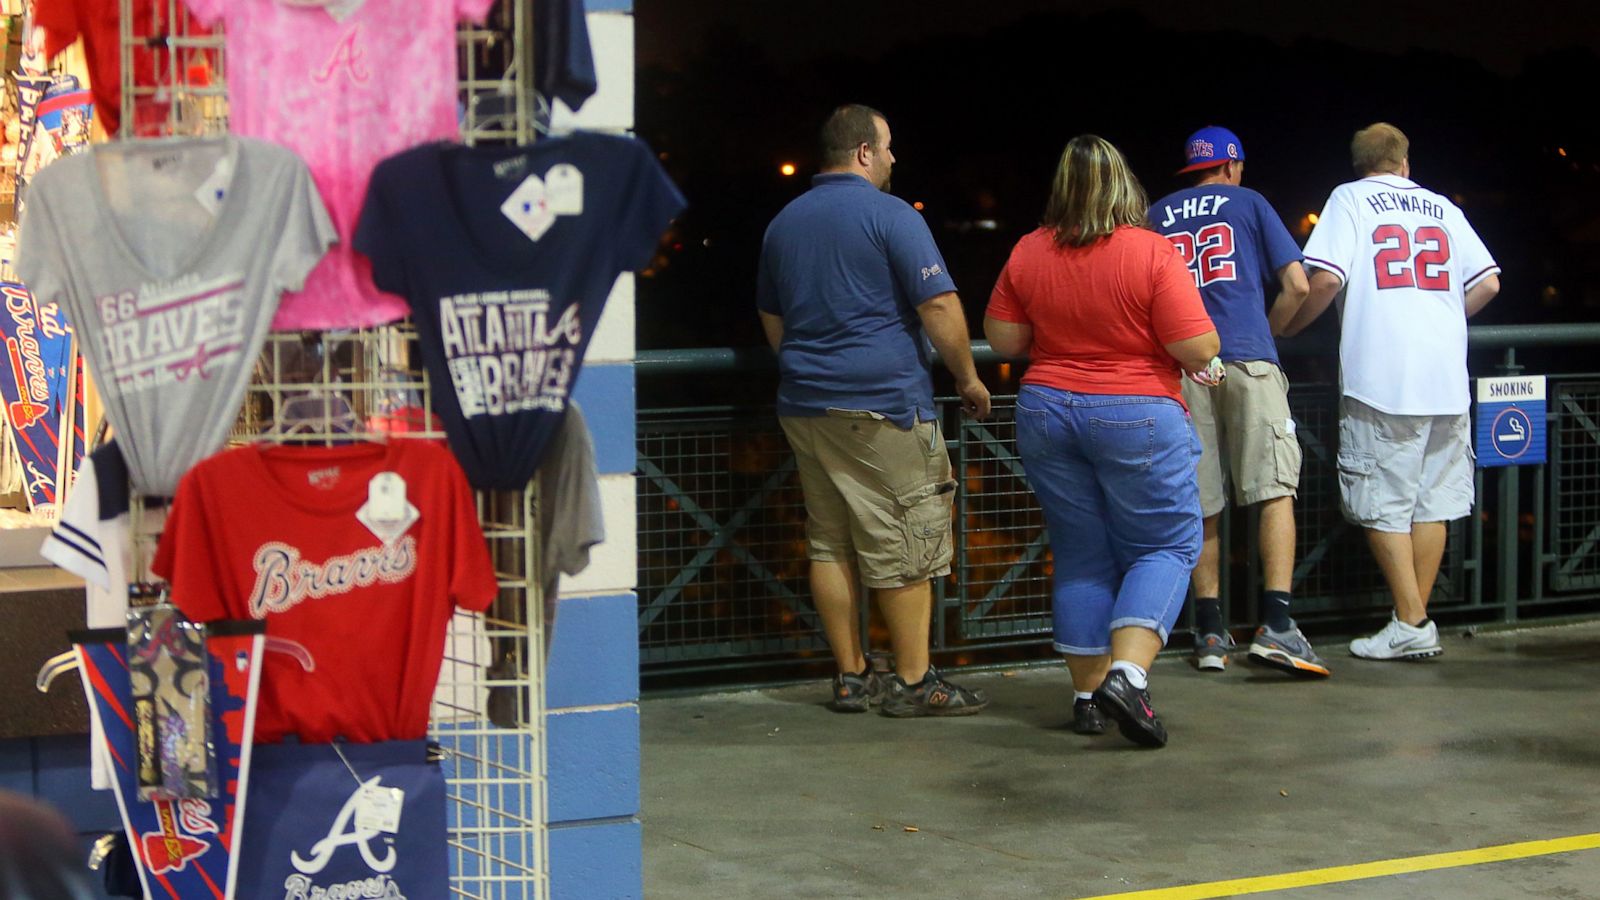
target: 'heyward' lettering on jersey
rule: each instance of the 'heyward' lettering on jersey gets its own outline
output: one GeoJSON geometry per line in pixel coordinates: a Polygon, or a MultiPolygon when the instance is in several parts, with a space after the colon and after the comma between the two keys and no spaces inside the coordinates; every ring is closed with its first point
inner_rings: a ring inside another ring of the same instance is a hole
{"type": "Polygon", "coordinates": [[[1420,213],[1442,221],[1445,216],[1441,206],[1424,198],[1397,192],[1380,192],[1368,195],[1365,199],[1375,212],[1380,214],[1387,211],[1399,211],[1420,213]]]}
{"type": "Polygon", "coordinates": [[[216,365],[237,354],[243,345],[242,294],[245,281],[239,276],[231,275],[203,281],[191,275],[170,283],[144,285],[138,290],[103,296],[96,301],[105,329],[104,345],[111,356],[107,375],[126,391],[137,392],[181,382],[210,379],[216,365]]]}
{"type": "Polygon", "coordinates": [[[1170,227],[1180,218],[1189,218],[1216,214],[1231,198],[1221,195],[1207,194],[1187,198],[1175,208],[1173,204],[1166,204],[1166,218],[1160,223],[1163,228],[1170,227]]]}
{"type": "Polygon", "coordinates": [[[563,410],[578,362],[576,350],[583,338],[578,303],[568,304],[552,325],[550,294],[543,289],[465,294],[442,298],[439,311],[441,334],[453,386],[464,417],[508,414],[531,410],[563,410]]]}
{"type": "Polygon", "coordinates": [[[408,535],[393,545],[367,548],[345,555],[332,557],[320,564],[303,560],[298,548],[279,542],[268,542],[258,548],[253,561],[256,579],[249,601],[252,618],[263,619],[269,614],[285,612],[307,599],[317,599],[346,593],[378,583],[395,583],[403,581],[414,573],[417,557],[415,536],[408,535]]]}

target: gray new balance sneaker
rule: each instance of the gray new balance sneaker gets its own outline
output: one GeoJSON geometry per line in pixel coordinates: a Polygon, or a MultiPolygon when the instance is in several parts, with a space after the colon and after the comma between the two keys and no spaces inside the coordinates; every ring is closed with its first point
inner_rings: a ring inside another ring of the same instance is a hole
{"type": "Polygon", "coordinates": [[[1332,673],[1316,653],[1298,627],[1293,627],[1287,632],[1274,631],[1263,624],[1256,632],[1250,646],[1248,658],[1251,662],[1277,668],[1299,676],[1314,677],[1327,677],[1332,673]]]}
{"type": "Polygon", "coordinates": [[[880,675],[869,666],[864,674],[836,674],[832,682],[832,699],[829,705],[836,712],[867,712],[871,706],[880,704],[886,692],[887,687],[880,675]]]}

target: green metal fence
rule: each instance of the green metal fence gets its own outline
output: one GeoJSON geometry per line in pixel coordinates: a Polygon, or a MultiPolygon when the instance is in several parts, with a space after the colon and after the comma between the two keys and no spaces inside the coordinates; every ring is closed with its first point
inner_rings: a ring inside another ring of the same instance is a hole
{"type": "MultiPolygon", "coordinates": [[[[792,457],[770,405],[642,407],[638,415],[638,578],[641,663],[647,675],[769,665],[827,654],[806,583],[804,508],[792,457]]],[[[1450,618],[1510,620],[1600,599],[1600,375],[1550,374],[1549,463],[1521,469],[1478,470],[1475,515],[1452,525],[1447,554],[1429,609],[1450,618]]],[[[956,559],[951,576],[935,583],[934,647],[971,657],[988,648],[1048,643],[1050,627],[1050,552],[1043,517],[1024,479],[1014,440],[1014,384],[1000,383],[990,418],[965,420],[951,398],[940,398],[944,429],[957,473],[956,559]]],[[[1338,393],[1331,383],[1296,383],[1289,398],[1304,453],[1297,517],[1296,617],[1314,629],[1351,630],[1386,615],[1390,600],[1360,529],[1347,524],[1340,513],[1336,470],[1338,393]]],[[[686,378],[772,384],[772,356],[763,350],[714,350],[641,352],[639,379],[686,378]]],[[[1224,515],[1224,608],[1230,624],[1252,624],[1259,567],[1254,555],[1255,511],[1230,508],[1224,515]]],[[[1502,351],[1500,362],[1474,375],[1517,372],[1516,348],[1600,345],[1600,325],[1473,327],[1472,348],[1502,351]]],[[[980,362],[999,362],[986,345],[976,344],[980,362]]]]}

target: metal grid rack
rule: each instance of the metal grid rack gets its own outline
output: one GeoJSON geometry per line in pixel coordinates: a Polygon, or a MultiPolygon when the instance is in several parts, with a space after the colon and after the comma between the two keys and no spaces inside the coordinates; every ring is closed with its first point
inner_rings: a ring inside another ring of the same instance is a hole
{"type": "MultiPolygon", "coordinates": [[[[451,896],[487,900],[548,897],[546,747],[544,721],[544,606],[540,585],[537,482],[520,492],[477,492],[476,504],[501,591],[487,614],[457,613],[450,625],[445,660],[430,716],[430,737],[446,750],[451,896]]],[[[270,333],[232,433],[235,441],[336,443],[360,440],[443,440],[438,421],[430,413],[433,387],[420,362],[415,327],[404,323],[346,331],[270,333]]],[[[167,103],[161,134],[206,134],[226,130],[226,95],[221,31],[198,36],[180,0],[154,0],[158,14],[142,23],[132,15],[133,0],[122,0],[124,136],[132,135],[135,102],[167,103]],[[131,58],[144,50],[165,56],[163,84],[136,84],[131,58]]],[[[531,14],[526,3],[497,4],[486,26],[459,28],[464,141],[527,143],[534,133],[536,108],[531,89],[531,14]]]]}

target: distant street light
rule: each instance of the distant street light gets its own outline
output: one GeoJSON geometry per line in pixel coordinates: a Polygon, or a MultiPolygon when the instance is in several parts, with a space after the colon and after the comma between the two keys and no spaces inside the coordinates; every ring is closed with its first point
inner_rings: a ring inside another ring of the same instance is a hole
{"type": "Polygon", "coordinates": [[[1309,213],[1307,217],[1310,224],[1315,225],[1319,222],[1319,215],[1316,213],[1309,213]]]}
{"type": "Polygon", "coordinates": [[[797,168],[793,163],[785,162],[780,167],[780,171],[783,176],[788,177],[795,175],[797,168]]]}
{"type": "Polygon", "coordinates": [[[912,205],[914,209],[920,211],[925,208],[924,203],[920,201],[915,201],[912,205]]]}

